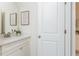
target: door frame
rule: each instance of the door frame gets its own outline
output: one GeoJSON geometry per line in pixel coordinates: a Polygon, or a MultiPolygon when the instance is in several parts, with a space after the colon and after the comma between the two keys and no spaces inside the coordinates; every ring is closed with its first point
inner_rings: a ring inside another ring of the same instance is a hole
{"type": "Polygon", "coordinates": [[[76,2],[71,2],[67,2],[67,5],[69,3],[70,4],[70,8],[69,5],[65,8],[69,7],[68,8],[69,12],[65,13],[68,15],[70,14],[69,18],[67,15],[66,18],[66,24],[67,28],[66,26],[67,34],[66,35],[68,36],[64,38],[66,38],[65,41],[66,44],[65,45],[66,51],[65,49],[66,56],[75,56],[76,55],[75,52],[75,40],[76,42],[75,37],[75,33],[76,25],[75,27],[76,21],[76,15],[75,11],[76,5],[75,6],[76,2]],[[70,38],[67,37],[69,37],[70,35],[70,38]],[[70,28],[70,29],[69,30],[69,28],[70,28]],[[70,40],[70,41],[69,42],[69,40],[70,40]],[[68,52],[69,52],[69,53],[68,54],[68,52]]]}
{"type": "Polygon", "coordinates": [[[72,11],[71,16],[72,20],[71,21],[71,26],[72,24],[71,28],[71,32],[72,30],[71,35],[72,40],[71,43],[71,55],[73,56],[77,55],[75,53],[75,47],[76,49],[75,45],[76,39],[75,41],[76,35],[75,36],[76,25],[75,27],[76,21],[76,11],[75,13],[76,9],[76,2],[72,2],[71,8],[72,6],[71,13],[72,11]]]}
{"type": "Polygon", "coordinates": [[[71,54],[70,45],[71,47],[71,18],[72,20],[71,15],[71,4],[72,3],[68,2],[65,4],[64,15],[64,29],[66,32],[64,38],[64,55],[66,56],[70,56],[71,54]]]}

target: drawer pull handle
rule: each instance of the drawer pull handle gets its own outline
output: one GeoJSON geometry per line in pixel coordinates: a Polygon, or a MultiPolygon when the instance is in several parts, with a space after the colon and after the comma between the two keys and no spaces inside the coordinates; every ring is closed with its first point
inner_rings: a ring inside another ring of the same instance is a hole
{"type": "Polygon", "coordinates": [[[18,49],[22,50],[24,48],[22,47],[18,49]]]}

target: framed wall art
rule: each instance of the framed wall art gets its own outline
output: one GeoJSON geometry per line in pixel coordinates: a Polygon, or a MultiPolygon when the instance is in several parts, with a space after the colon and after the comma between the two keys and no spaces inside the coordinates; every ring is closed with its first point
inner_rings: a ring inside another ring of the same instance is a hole
{"type": "Polygon", "coordinates": [[[21,14],[21,25],[29,25],[29,11],[22,11],[21,14]]]}

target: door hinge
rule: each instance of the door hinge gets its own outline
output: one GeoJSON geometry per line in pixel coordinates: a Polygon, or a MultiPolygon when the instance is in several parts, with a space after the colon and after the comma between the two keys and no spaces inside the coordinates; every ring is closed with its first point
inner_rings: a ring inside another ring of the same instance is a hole
{"type": "Polygon", "coordinates": [[[66,5],[67,3],[68,2],[63,3],[66,5]]]}
{"type": "Polygon", "coordinates": [[[67,32],[65,28],[64,32],[66,35],[67,32]]]}

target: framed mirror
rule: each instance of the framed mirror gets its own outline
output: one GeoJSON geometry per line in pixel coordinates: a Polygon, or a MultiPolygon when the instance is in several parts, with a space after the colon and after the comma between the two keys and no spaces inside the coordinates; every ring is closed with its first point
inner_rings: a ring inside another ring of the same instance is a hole
{"type": "Polygon", "coordinates": [[[16,26],[17,24],[17,13],[11,13],[10,16],[10,25],[12,26],[16,26]]]}

